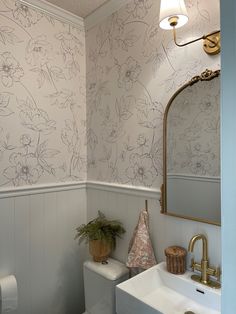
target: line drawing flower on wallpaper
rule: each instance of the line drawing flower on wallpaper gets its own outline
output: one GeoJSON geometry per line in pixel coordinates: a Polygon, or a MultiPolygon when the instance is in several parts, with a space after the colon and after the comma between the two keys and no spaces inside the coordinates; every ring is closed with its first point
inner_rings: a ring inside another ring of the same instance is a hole
{"type": "Polygon", "coordinates": [[[55,169],[53,165],[54,164],[49,163],[49,159],[51,160],[60,153],[60,151],[56,149],[48,148],[48,140],[46,140],[41,143],[39,143],[40,137],[38,137],[38,142],[36,146],[35,157],[36,155],[39,164],[42,168],[45,171],[49,174],[53,175],[54,177],[56,174],[55,169]]]}
{"type": "Polygon", "coordinates": [[[136,101],[135,97],[131,95],[127,96],[123,96],[119,99],[121,100],[116,99],[115,107],[117,116],[118,116],[119,120],[126,120],[130,119],[133,114],[132,111],[135,107],[136,101]]]}
{"type": "MultiPolygon", "coordinates": [[[[181,63],[181,67],[176,69],[175,71],[172,71],[171,75],[168,75],[160,84],[165,90],[167,93],[171,93],[172,94],[180,87],[186,82],[196,75],[196,73],[200,73],[203,67],[202,62],[201,60],[192,59],[191,61],[187,62],[183,62],[181,63]]],[[[175,58],[173,54],[173,58],[177,59],[175,58]]]]}
{"type": "Polygon", "coordinates": [[[99,161],[103,162],[104,163],[109,163],[110,160],[112,156],[112,150],[111,146],[105,145],[103,145],[102,150],[102,154],[100,158],[99,157],[99,161]]]}
{"type": "Polygon", "coordinates": [[[136,104],[138,122],[142,127],[153,129],[157,128],[158,125],[162,124],[163,117],[164,113],[164,108],[162,104],[162,103],[154,101],[150,101],[150,97],[146,95],[145,94],[145,98],[139,98],[137,101],[137,106],[136,104]]]}
{"type": "MultiPolygon", "coordinates": [[[[49,164],[48,160],[56,156],[61,151],[49,148],[47,139],[40,143],[42,135],[48,135],[53,132],[56,128],[56,121],[50,119],[48,113],[43,110],[38,108],[34,102],[28,98],[25,100],[18,100],[18,107],[20,111],[19,113],[19,117],[23,126],[35,132],[37,136],[36,144],[31,148],[34,149],[34,153],[31,152],[37,160],[39,164],[43,170],[50,174],[55,175],[55,171],[53,165],[49,164]]],[[[21,143],[25,149],[27,155],[28,153],[29,147],[31,143],[30,136],[25,136],[20,138],[21,143]]]]}
{"type": "Polygon", "coordinates": [[[16,186],[27,184],[32,184],[37,183],[40,178],[46,173],[55,176],[55,170],[52,164],[48,161],[60,153],[60,151],[48,147],[48,140],[44,140],[41,144],[40,141],[40,132],[36,132],[37,139],[33,139],[32,136],[27,133],[22,134],[20,137],[20,146],[10,148],[15,151],[9,156],[9,160],[10,166],[6,167],[3,171],[3,176],[9,180],[9,181],[2,184],[2,186],[11,183],[16,186]]]}
{"type": "Polygon", "coordinates": [[[146,59],[146,64],[147,64],[151,63],[152,65],[153,74],[156,75],[156,73],[159,67],[164,61],[165,57],[172,68],[173,68],[172,64],[171,64],[167,54],[163,45],[162,46],[163,38],[163,31],[160,29],[159,24],[159,16],[157,16],[157,18],[156,16],[150,25],[149,24],[144,35],[143,46],[143,55],[146,59]]]}
{"type": "MultiPolygon", "coordinates": [[[[123,182],[122,178],[121,177],[121,170],[119,166],[118,165],[120,158],[119,154],[118,153],[119,149],[118,146],[119,146],[118,142],[107,142],[111,145],[103,145],[103,148],[102,153],[99,158],[99,161],[105,165],[106,169],[106,171],[101,172],[100,170],[99,172],[99,176],[96,178],[99,180],[103,179],[104,181],[111,182],[123,182]]],[[[127,180],[126,178],[126,182],[127,184],[127,180]]]]}
{"type": "Polygon", "coordinates": [[[13,16],[22,26],[27,28],[37,23],[43,16],[39,11],[32,8],[24,4],[19,1],[16,1],[2,0],[6,7],[12,11],[12,14],[13,16]]]}
{"type": "Polygon", "coordinates": [[[117,142],[117,140],[125,134],[125,132],[122,127],[122,123],[121,125],[120,121],[116,121],[115,119],[108,119],[103,122],[102,136],[103,140],[109,143],[113,143],[117,142]]]}
{"type": "MultiPolygon", "coordinates": [[[[88,159],[88,168],[92,168],[96,167],[96,161],[95,154],[95,150],[98,144],[99,143],[98,138],[96,134],[93,130],[94,129],[89,128],[87,131],[86,140],[86,144],[88,152],[89,150],[88,159]]],[[[104,148],[106,152],[106,148],[104,146],[104,148]]]]}
{"type": "Polygon", "coordinates": [[[93,112],[94,109],[96,111],[101,107],[102,103],[102,98],[105,96],[110,95],[110,91],[107,87],[109,81],[104,79],[105,74],[103,68],[98,66],[99,67],[92,68],[87,74],[87,92],[88,102],[91,104],[90,109],[91,107],[90,116],[93,112]]]}
{"type": "Polygon", "coordinates": [[[19,1],[15,1],[3,0],[2,1],[9,10],[11,11],[14,18],[15,19],[24,27],[29,27],[36,24],[43,16],[38,10],[35,10],[24,4],[19,1]]]}
{"type": "MultiPolygon", "coordinates": [[[[211,15],[209,11],[208,12],[209,8],[204,8],[204,1],[200,1],[198,0],[194,3],[195,9],[196,10],[191,10],[189,11],[195,13],[190,18],[195,27],[194,26],[195,32],[196,32],[200,33],[198,34],[205,33],[207,28],[212,24],[211,21],[211,15]]],[[[191,0],[190,2],[187,3],[187,8],[188,8],[194,5],[193,4],[191,0]]],[[[217,26],[216,25],[216,29],[221,27],[217,26]]],[[[217,22],[220,24],[220,21],[217,22]]]]}
{"type": "Polygon", "coordinates": [[[149,147],[150,149],[149,141],[148,137],[143,133],[139,134],[138,134],[135,141],[132,139],[131,139],[130,135],[127,135],[123,142],[123,148],[119,156],[121,163],[126,163],[128,156],[130,156],[130,154],[135,152],[142,155],[149,153],[149,147]]]}
{"type": "Polygon", "coordinates": [[[62,129],[61,134],[61,138],[63,143],[67,146],[68,150],[70,153],[74,151],[74,149],[77,144],[79,139],[78,137],[78,133],[76,125],[77,124],[73,121],[68,119],[66,120],[65,121],[65,127],[62,129]]]}
{"type": "Polygon", "coordinates": [[[206,156],[202,155],[198,155],[200,156],[194,156],[191,160],[190,167],[193,174],[198,175],[205,175],[210,172],[210,168],[211,168],[210,164],[209,164],[207,159],[206,156]]]}
{"type": "Polygon", "coordinates": [[[123,35],[124,29],[122,21],[119,16],[117,12],[111,15],[108,19],[105,25],[101,25],[98,30],[96,35],[96,39],[97,49],[93,51],[90,51],[90,60],[96,63],[98,62],[98,58],[100,57],[102,58],[106,57],[109,50],[111,52],[119,46],[118,41],[121,37],[123,35]]]}
{"type": "Polygon", "coordinates": [[[153,5],[152,0],[133,0],[131,3],[126,6],[126,9],[128,13],[132,14],[134,18],[138,18],[143,19],[148,13],[152,6],[153,5]]]}
{"type": "Polygon", "coordinates": [[[13,83],[15,82],[19,82],[24,73],[22,66],[21,68],[19,63],[13,56],[10,52],[5,52],[1,54],[0,55],[0,72],[1,80],[2,84],[6,87],[12,87],[13,83]]]}
{"type": "Polygon", "coordinates": [[[141,22],[144,23],[143,21],[127,21],[127,19],[121,19],[120,15],[116,12],[111,15],[107,20],[105,24],[100,26],[96,34],[96,41],[97,47],[92,49],[90,48],[89,54],[89,58],[96,66],[99,62],[99,58],[105,58],[108,54],[109,51],[112,56],[117,51],[118,47],[127,52],[139,39],[139,36],[135,32],[135,28],[130,29],[130,27],[126,30],[127,25],[132,26],[133,23],[141,22]]]}
{"type": "Polygon", "coordinates": [[[82,152],[82,133],[79,126],[81,123],[84,128],[83,121],[79,121],[78,116],[80,107],[76,101],[74,93],[66,89],[65,89],[60,92],[50,95],[51,98],[56,98],[52,105],[56,106],[60,109],[65,109],[69,108],[73,119],[67,119],[64,121],[65,127],[61,131],[61,138],[62,142],[66,147],[71,156],[69,161],[66,161],[66,164],[64,166],[64,173],[68,169],[67,177],[64,177],[63,180],[70,179],[74,180],[78,180],[82,178],[85,172],[86,164],[86,158],[82,152]]]}
{"type": "Polygon", "coordinates": [[[13,95],[13,94],[5,92],[1,93],[0,94],[0,116],[8,116],[14,113],[14,111],[10,108],[9,107],[10,101],[13,95]]]}
{"type": "MultiPolygon", "coordinates": [[[[139,40],[139,36],[135,33],[135,28],[126,30],[128,25],[130,26],[134,23],[140,21],[129,21],[126,19],[121,19],[120,15],[116,12],[117,13],[113,13],[110,19],[107,26],[109,31],[108,36],[108,40],[111,53],[112,52],[116,50],[114,49],[120,48],[124,51],[128,52],[129,48],[133,47],[135,43],[139,40]]],[[[102,47],[106,41],[106,39],[100,42],[99,53],[103,52],[102,51],[102,47]]]]}
{"type": "Polygon", "coordinates": [[[14,34],[15,29],[11,27],[2,25],[0,25],[0,42],[5,45],[9,44],[13,44],[14,45],[21,42],[23,41],[14,34]]]}
{"type": "Polygon", "coordinates": [[[56,121],[50,119],[48,114],[47,112],[43,110],[38,108],[35,103],[28,98],[25,100],[18,100],[18,106],[20,110],[19,116],[22,124],[23,125],[27,128],[40,133],[49,134],[56,129],[56,121]]]}
{"type": "Polygon", "coordinates": [[[124,139],[122,145],[123,149],[122,147],[120,154],[119,155],[119,159],[121,163],[121,164],[125,164],[127,160],[129,155],[136,149],[136,145],[135,147],[133,140],[131,140],[129,133],[124,139]]]}
{"type": "Polygon", "coordinates": [[[148,147],[146,147],[146,152],[152,161],[153,167],[153,172],[157,177],[162,170],[162,154],[160,151],[160,147],[161,143],[159,134],[161,134],[164,112],[164,108],[161,102],[153,101],[148,95],[144,95],[147,97],[141,99],[141,98],[137,100],[137,106],[136,104],[137,114],[137,118],[138,124],[148,130],[149,130],[149,136],[148,147]]]}
{"type": "Polygon", "coordinates": [[[136,142],[139,148],[146,149],[150,146],[148,144],[149,140],[145,134],[143,133],[142,133],[138,135],[136,142]]]}
{"type": "MultiPolygon", "coordinates": [[[[131,174],[127,177],[127,163],[130,163],[131,156],[146,156],[147,160],[153,163],[152,156],[150,152],[150,148],[149,141],[146,135],[142,133],[138,135],[135,141],[130,136],[124,133],[122,136],[127,136],[122,139],[123,146],[123,150],[119,148],[119,141],[111,142],[109,148],[108,145],[104,146],[102,150],[103,154],[99,159],[99,161],[106,165],[106,171],[103,171],[102,177],[105,181],[110,182],[114,181],[125,184],[135,184],[137,180],[138,174],[134,175],[135,170],[131,169],[131,174]],[[130,176],[132,179],[131,181],[130,176]]],[[[154,163],[151,170],[152,170],[154,181],[159,172],[156,169],[154,163]]],[[[142,181],[146,181],[146,185],[148,180],[147,177],[150,178],[153,176],[146,173],[141,180],[140,177],[138,181],[144,180],[142,181]]],[[[100,180],[101,178],[101,172],[97,178],[100,180]]],[[[94,165],[89,165],[90,169],[94,165]]],[[[95,163],[94,167],[98,167],[95,163]]]]}
{"type": "Polygon", "coordinates": [[[5,131],[1,126],[0,129],[0,161],[2,160],[4,152],[7,151],[15,150],[14,149],[15,147],[9,143],[10,141],[10,135],[8,132],[7,135],[5,131]]]}
{"type": "Polygon", "coordinates": [[[30,135],[28,134],[22,134],[20,138],[20,142],[28,154],[28,150],[32,143],[32,139],[30,135]]]}
{"type": "Polygon", "coordinates": [[[60,79],[65,79],[65,76],[61,68],[57,66],[52,66],[48,63],[52,58],[50,56],[52,52],[52,44],[48,42],[45,35],[40,35],[36,37],[31,39],[30,40],[26,48],[26,62],[30,65],[35,67],[30,70],[38,74],[37,80],[39,89],[43,86],[46,81],[51,83],[54,87],[57,92],[57,88],[54,82],[60,79]]]}
{"type": "Polygon", "coordinates": [[[86,141],[87,147],[91,150],[89,151],[94,151],[96,147],[98,144],[98,138],[95,132],[90,128],[87,131],[87,143],[86,141]]]}
{"type": "Polygon", "coordinates": [[[121,48],[123,50],[127,52],[128,52],[129,48],[133,47],[135,42],[140,38],[138,36],[134,34],[134,30],[131,30],[124,33],[123,37],[116,37],[115,39],[117,43],[117,46],[121,48]]]}
{"type": "Polygon", "coordinates": [[[65,126],[62,130],[61,133],[61,137],[62,141],[67,147],[68,151],[71,155],[71,157],[69,161],[69,171],[68,175],[70,179],[77,180],[79,180],[83,175],[84,170],[86,166],[86,158],[81,153],[81,142],[77,127],[76,122],[68,119],[66,120],[65,121],[65,126]]]}
{"type": "Polygon", "coordinates": [[[77,60],[78,60],[78,56],[83,56],[83,48],[84,46],[80,39],[74,35],[70,31],[68,32],[62,32],[54,36],[60,41],[61,45],[61,52],[65,63],[65,67],[68,71],[69,79],[75,78],[78,74],[80,71],[80,66],[77,60]]]}
{"type": "Polygon", "coordinates": [[[73,103],[74,105],[75,99],[74,101],[75,94],[71,91],[67,89],[65,89],[60,90],[60,91],[49,95],[48,97],[55,101],[50,105],[55,106],[56,106],[61,109],[71,108],[70,107],[73,103]]]}
{"type": "Polygon", "coordinates": [[[151,137],[148,131],[148,133],[142,133],[138,134],[136,139],[135,141],[128,136],[127,137],[125,141],[123,141],[123,148],[119,157],[121,163],[120,165],[124,164],[124,166],[127,162],[127,158],[132,154],[135,154],[144,156],[144,155],[149,157],[150,160],[151,158],[152,164],[152,172],[156,178],[162,171],[162,146],[160,146],[162,143],[162,137],[156,132],[155,128],[152,130],[151,137]],[[156,139],[157,135],[160,136],[156,139]]]}
{"type": "Polygon", "coordinates": [[[162,134],[159,133],[158,136],[156,136],[151,146],[150,154],[150,158],[152,159],[154,169],[156,170],[155,176],[163,175],[163,141],[162,134]]]}
{"type": "Polygon", "coordinates": [[[74,35],[70,32],[62,32],[58,34],[57,33],[56,37],[61,43],[61,47],[65,56],[63,57],[66,57],[66,54],[70,54],[72,56],[78,55],[83,56],[83,44],[79,38],[74,35]]]}
{"type": "Polygon", "coordinates": [[[133,86],[138,80],[138,78],[142,70],[141,66],[139,64],[133,57],[129,56],[123,64],[119,65],[118,61],[116,59],[115,62],[118,67],[118,72],[119,76],[118,81],[118,86],[119,88],[123,88],[127,91],[131,90],[133,86]]]}
{"type": "Polygon", "coordinates": [[[153,186],[152,185],[155,179],[152,169],[153,165],[152,160],[147,153],[142,155],[135,153],[130,155],[130,167],[126,169],[127,177],[129,178],[133,185],[143,185],[147,187],[153,186]]]}
{"type": "Polygon", "coordinates": [[[26,59],[27,63],[33,66],[41,66],[48,62],[49,60],[49,55],[52,50],[52,44],[48,42],[46,36],[44,35],[40,35],[36,37],[31,39],[30,39],[26,47],[26,59]]]}
{"type": "Polygon", "coordinates": [[[37,159],[34,154],[33,154],[12,153],[9,158],[10,166],[4,169],[3,174],[14,186],[18,186],[26,184],[30,184],[31,185],[37,183],[43,172],[42,168],[39,164],[37,159]]]}

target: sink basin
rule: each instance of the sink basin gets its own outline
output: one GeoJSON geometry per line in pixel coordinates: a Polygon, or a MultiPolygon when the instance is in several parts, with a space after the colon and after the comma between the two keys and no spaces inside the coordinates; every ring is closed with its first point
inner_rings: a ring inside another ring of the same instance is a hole
{"type": "Polygon", "coordinates": [[[191,279],[192,272],[188,271],[182,275],[175,275],[166,271],[166,263],[163,262],[124,282],[116,286],[116,304],[117,314],[172,314],[194,314],[220,314],[221,298],[221,290],[208,287],[193,281],[191,279]]]}

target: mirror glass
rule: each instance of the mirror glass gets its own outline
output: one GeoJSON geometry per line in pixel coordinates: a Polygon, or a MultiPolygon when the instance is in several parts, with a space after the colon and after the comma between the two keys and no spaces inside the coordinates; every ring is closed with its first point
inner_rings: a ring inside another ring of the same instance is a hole
{"type": "Polygon", "coordinates": [[[214,72],[207,70],[199,76],[195,77],[174,94],[167,106],[164,121],[164,184],[163,189],[162,212],[171,215],[205,222],[220,225],[220,84],[219,71],[214,72]]]}

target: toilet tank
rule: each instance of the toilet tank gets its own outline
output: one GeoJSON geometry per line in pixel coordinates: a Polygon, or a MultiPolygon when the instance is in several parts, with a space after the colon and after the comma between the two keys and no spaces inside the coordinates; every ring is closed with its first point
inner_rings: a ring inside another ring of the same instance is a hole
{"type": "Polygon", "coordinates": [[[107,260],[107,264],[104,264],[92,261],[86,261],[83,268],[84,272],[84,284],[85,300],[86,314],[115,314],[115,286],[128,278],[128,270],[126,266],[118,261],[110,258],[107,260]]]}

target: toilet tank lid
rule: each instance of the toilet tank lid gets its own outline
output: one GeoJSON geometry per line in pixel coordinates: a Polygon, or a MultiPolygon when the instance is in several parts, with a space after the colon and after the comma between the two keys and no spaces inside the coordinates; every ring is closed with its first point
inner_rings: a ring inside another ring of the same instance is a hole
{"type": "Polygon", "coordinates": [[[108,262],[107,264],[103,264],[98,262],[96,262],[89,260],[84,262],[84,267],[90,270],[95,272],[100,275],[109,280],[116,280],[128,273],[128,269],[125,265],[118,261],[110,258],[109,257],[107,261],[108,262]]]}

